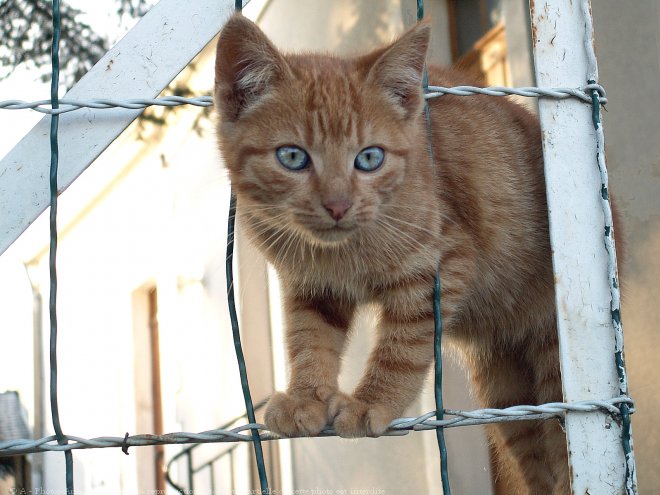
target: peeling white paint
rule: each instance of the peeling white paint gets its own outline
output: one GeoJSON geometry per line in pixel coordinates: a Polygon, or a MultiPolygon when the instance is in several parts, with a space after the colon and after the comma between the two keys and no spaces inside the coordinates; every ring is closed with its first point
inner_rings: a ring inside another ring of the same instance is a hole
{"type": "MultiPolygon", "coordinates": [[[[539,108],[543,130],[543,141],[553,259],[555,273],[561,365],[565,402],[610,398],[620,395],[614,357],[615,333],[609,306],[611,296],[608,278],[608,257],[604,245],[604,222],[600,196],[601,184],[596,154],[597,148],[596,133],[592,124],[591,106],[576,100],[558,100],[542,99],[539,108]]],[[[593,60],[587,48],[593,41],[588,9],[581,9],[579,4],[570,0],[531,1],[533,41],[537,81],[539,87],[581,87],[596,74],[593,60]]],[[[621,442],[621,426],[606,413],[568,413],[565,417],[574,494],[625,494],[626,462],[621,442]]]]}

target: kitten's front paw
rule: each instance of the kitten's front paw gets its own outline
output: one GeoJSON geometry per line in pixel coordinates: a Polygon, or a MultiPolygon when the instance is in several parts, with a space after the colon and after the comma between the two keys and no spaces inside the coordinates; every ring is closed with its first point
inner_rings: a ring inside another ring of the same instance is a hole
{"type": "Polygon", "coordinates": [[[264,420],[268,429],[278,434],[286,437],[307,436],[318,435],[328,423],[328,409],[325,403],[312,396],[297,396],[285,393],[277,392],[271,396],[267,406],[264,420]]]}
{"type": "Polygon", "coordinates": [[[364,436],[377,437],[381,435],[386,431],[389,424],[396,416],[395,411],[383,404],[370,404],[352,396],[341,393],[337,393],[329,400],[329,414],[331,418],[334,418],[333,423],[335,430],[340,437],[349,438],[366,437],[364,436]]]}

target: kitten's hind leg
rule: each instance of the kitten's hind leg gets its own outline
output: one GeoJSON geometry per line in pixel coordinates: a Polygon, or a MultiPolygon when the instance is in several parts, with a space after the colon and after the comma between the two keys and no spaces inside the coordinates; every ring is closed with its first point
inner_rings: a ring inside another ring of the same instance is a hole
{"type": "Polygon", "coordinates": [[[277,392],[271,398],[266,408],[265,422],[268,429],[286,437],[317,435],[330,421],[328,403],[331,397],[337,393],[340,358],[354,311],[354,305],[329,298],[318,298],[304,297],[285,290],[285,308],[287,320],[287,344],[291,374],[287,393],[277,392]]]}
{"type": "MultiPolygon", "coordinates": [[[[500,475],[517,484],[515,493],[522,495],[552,495],[555,485],[555,478],[550,462],[550,454],[545,443],[546,426],[538,421],[510,421],[491,425],[487,428],[495,456],[495,466],[499,471],[496,476],[500,475]]],[[[478,356],[471,356],[469,360],[470,368],[470,377],[482,406],[492,408],[504,408],[517,405],[537,403],[534,391],[534,372],[516,349],[508,349],[497,353],[482,353],[478,356]]]]}
{"type": "MultiPolygon", "coordinates": [[[[561,402],[563,398],[559,360],[559,347],[556,329],[554,322],[548,325],[548,340],[535,339],[526,346],[527,352],[527,360],[536,363],[534,367],[534,390],[538,404],[554,402],[561,402]]],[[[543,426],[543,438],[547,455],[546,456],[549,468],[552,472],[555,480],[553,495],[570,495],[570,479],[568,462],[567,441],[565,433],[558,419],[544,421],[543,426]]]]}

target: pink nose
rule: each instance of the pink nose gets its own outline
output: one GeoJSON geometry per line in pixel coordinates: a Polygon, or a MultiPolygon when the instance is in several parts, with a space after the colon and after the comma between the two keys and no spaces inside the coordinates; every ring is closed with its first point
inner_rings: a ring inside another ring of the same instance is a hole
{"type": "Polygon", "coordinates": [[[345,215],[348,209],[352,206],[352,201],[345,199],[339,199],[337,200],[329,200],[322,203],[324,207],[328,212],[333,219],[337,221],[341,220],[345,215]]]}

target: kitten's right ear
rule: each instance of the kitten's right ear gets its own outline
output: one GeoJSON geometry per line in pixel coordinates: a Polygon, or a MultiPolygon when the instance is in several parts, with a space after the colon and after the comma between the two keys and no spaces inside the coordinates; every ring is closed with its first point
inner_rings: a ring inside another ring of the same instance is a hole
{"type": "Polygon", "coordinates": [[[289,69],[284,59],[258,26],[240,14],[236,14],[230,18],[221,31],[217,45],[215,71],[215,105],[224,121],[236,121],[244,111],[255,104],[267,94],[275,83],[288,75],[289,69]]]}

